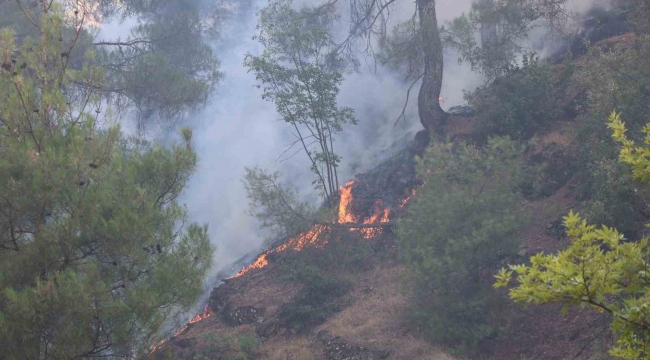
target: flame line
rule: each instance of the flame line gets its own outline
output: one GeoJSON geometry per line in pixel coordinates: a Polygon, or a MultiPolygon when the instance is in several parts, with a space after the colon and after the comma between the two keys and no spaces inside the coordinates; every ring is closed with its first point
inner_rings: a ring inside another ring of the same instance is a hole
{"type": "MultiPolygon", "coordinates": [[[[290,239],[287,242],[272,249],[267,250],[258,256],[254,262],[249,265],[242,268],[233,278],[239,277],[254,269],[265,268],[268,264],[268,255],[281,252],[289,249],[296,251],[300,251],[308,246],[321,247],[327,245],[327,240],[321,240],[319,236],[326,231],[328,226],[324,224],[316,224],[308,231],[290,239]]],[[[352,191],[355,184],[355,180],[351,180],[341,187],[339,193],[340,195],[337,224],[359,224],[360,218],[351,211],[351,206],[353,198],[352,191]]],[[[390,208],[384,206],[383,201],[379,199],[373,205],[373,214],[370,216],[361,220],[361,224],[388,223],[390,220],[391,213],[390,208]]],[[[374,238],[383,233],[384,229],[382,227],[374,228],[350,229],[351,232],[357,232],[361,234],[363,238],[368,239],[374,238]]],[[[415,193],[416,189],[413,189],[410,195],[403,199],[398,207],[402,209],[415,193]]]]}

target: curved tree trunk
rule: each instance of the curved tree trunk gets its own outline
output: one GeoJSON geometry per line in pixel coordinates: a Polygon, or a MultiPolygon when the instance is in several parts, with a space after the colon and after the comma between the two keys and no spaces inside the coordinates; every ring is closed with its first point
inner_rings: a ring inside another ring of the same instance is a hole
{"type": "Polygon", "coordinates": [[[446,133],[447,121],[448,115],[441,109],[439,99],[441,91],[443,74],[443,63],[442,44],[438,27],[435,6],[437,1],[433,0],[417,0],[418,12],[421,30],[425,66],[423,79],[418,98],[418,108],[420,120],[429,133],[433,133],[442,138],[446,133]]]}

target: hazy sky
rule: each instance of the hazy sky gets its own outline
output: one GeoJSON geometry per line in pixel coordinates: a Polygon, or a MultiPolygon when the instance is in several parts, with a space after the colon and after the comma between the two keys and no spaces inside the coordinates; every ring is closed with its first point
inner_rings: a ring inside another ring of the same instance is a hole
{"type": "MultiPolygon", "coordinates": [[[[255,221],[246,214],[247,202],[245,190],[241,182],[245,168],[258,165],[270,170],[279,170],[286,174],[286,179],[300,188],[305,197],[315,199],[315,194],[310,185],[313,178],[306,157],[300,153],[288,161],[279,164],[276,160],[292,140],[286,126],[275,112],[274,104],[262,100],[253,74],[241,65],[246,53],[260,54],[262,48],[250,38],[255,34],[256,11],[267,4],[268,0],[257,0],[241,22],[228,24],[222,41],[213,44],[226,76],[213,95],[210,104],[200,112],[191,115],[186,124],[194,129],[194,145],[199,157],[199,166],[181,200],[188,204],[191,220],[209,224],[211,240],[219,247],[215,256],[218,268],[229,264],[248,252],[259,249],[264,237],[255,221]]],[[[348,75],[341,89],[339,101],[341,106],[349,106],[355,109],[359,124],[345,129],[346,133],[337,139],[334,147],[344,157],[340,172],[342,182],[373,166],[399,148],[421,128],[416,109],[417,87],[412,91],[407,120],[394,127],[394,123],[402,109],[407,87],[398,75],[382,69],[376,74],[363,67],[362,72],[348,75]]],[[[463,103],[462,89],[472,89],[481,83],[481,78],[456,62],[456,55],[446,54],[443,87],[444,108],[463,103]]],[[[437,7],[439,22],[443,23],[467,11],[471,0],[438,0],[437,7]]],[[[106,38],[126,37],[132,22],[105,24],[99,36],[106,38]]],[[[410,17],[414,10],[414,0],[402,0],[395,10],[395,19],[410,17]]],[[[583,10],[589,1],[573,0],[579,10],[583,10]]],[[[315,0],[301,0],[301,2],[315,2],[315,0]]]]}

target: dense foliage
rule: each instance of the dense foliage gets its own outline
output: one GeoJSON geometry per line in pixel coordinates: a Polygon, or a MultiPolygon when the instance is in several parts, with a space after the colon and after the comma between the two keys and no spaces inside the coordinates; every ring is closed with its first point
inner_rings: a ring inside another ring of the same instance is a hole
{"type": "Polygon", "coordinates": [[[246,174],[243,182],[249,201],[249,214],[257,218],[260,223],[261,228],[271,231],[271,236],[267,241],[287,238],[307,230],[315,220],[315,211],[309,204],[299,201],[296,189],[282,185],[279,172],[268,173],[257,167],[254,168],[246,168],[246,174]]]}
{"type": "MultiPolygon", "coordinates": [[[[564,92],[559,89],[561,84],[555,79],[551,65],[546,62],[541,62],[535,54],[524,55],[521,65],[508,65],[503,76],[484,86],[480,87],[471,93],[467,93],[465,97],[469,104],[475,108],[479,118],[477,132],[483,136],[494,135],[508,135],[514,138],[529,138],[534,135],[536,131],[543,129],[548,122],[560,116],[561,112],[558,102],[564,92]]],[[[565,79],[570,77],[570,73],[565,73],[561,77],[565,79]]],[[[566,71],[571,71],[570,66],[566,71]]]]}
{"type": "Polygon", "coordinates": [[[522,0],[510,1],[480,0],[473,2],[470,11],[450,21],[443,30],[443,44],[459,52],[459,60],[469,63],[473,70],[480,71],[490,81],[508,74],[511,67],[515,63],[518,56],[525,52],[525,47],[522,40],[526,39],[531,32],[544,26],[546,31],[562,34],[570,14],[566,8],[567,1],[522,0]],[[479,44],[476,39],[477,32],[481,35],[479,44]]]}
{"type": "Polygon", "coordinates": [[[396,232],[401,255],[414,272],[417,285],[418,304],[416,310],[416,319],[435,341],[445,343],[460,349],[470,348],[479,341],[495,334],[496,329],[488,324],[488,308],[494,299],[486,278],[491,268],[497,267],[500,261],[515,254],[519,243],[516,234],[523,222],[518,209],[520,196],[518,188],[522,167],[520,159],[521,147],[515,142],[507,138],[493,138],[483,150],[469,145],[434,144],[421,159],[417,160],[418,174],[426,183],[416,194],[409,206],[407,215],[399,220],[396,232]]]}
{"type": "Polygon", "coordinates": [[[602,115],[616,109],[624,114],[632,138],[638,141],[643,139],[641,131],[647,120],[647,109],[650,104],[650,65],[647,60],[650,55],[650,36],[640,34],[632,47],[621,44],[612,48],[592,47],[585,59],[585,65],[576,73],[574,87],[585,93],[585,100],[581,105],[585,114],[579,118],[577,144],[574,148],[578,164],[577,175],[580,180],[576,188],[578,195],[586,204],[585,215],[591,222],[604,224],[630,235],[639,232],[637,224],[647,217],[646,207],[636,185],[631,181],[629,173],[622,164],[617,161],[618,149],[608,132],[602,115]]]}
{"type": "MultiPolygon", "coordinates": [[[[624,359],[650,359],[650,353],[647,349],[650,344],[650,289],[648,285],[647,266],[650,255],[649,238],[645,237],[639,242],[627,241],[616,229],[605,226],[596,228],[572,212],[563,220],[572,243],[568,248],[556,254],[547,255],[539,254],[530,259],[530,265],[519,265],[501,270],[497,277],[496,287],[506,286],[514,274],[517,285],[510,290],[510,296],[515,301],[528,304],[563,303],[567,306],[576,304],[593,307],[602,312],[610,313],[613,319],[612,328],[617,337],[616,347],[611,350],[612,355],[624,359]]],[[[613,113],[610,117],[608,126],[613,129],[613,139],[622,144],[619,161],[630,165],[633,177],[647,184],[650,179],[650,124],[642,131],[646,134],[645,145],[639,146],[625,135],[626,129],[618,114],[613,113]]]]}
{"type": "MultiPolygon", "coordinates": [[[[199,108],[207,103],[208,97],[223,75],[219,70],[220,65],[211,47],[205,40],[215,40],[223,21],[228,15],[218,0],[212,8],[200,5],[200,1],[176,0],[162,1],[65,0],[56,2],[62,5],[67,21],[63,23],[66,41],[74,42],[74,47],[65,55],[70,67],[78,70],[85,61],[85,53],[92,50],[95,54],[93,62],[105,69],[105,77],[101,87],[86,83],[70,82],[67,86],[84,87],[92,86],[94,92],[113,104],[115,109],[125,113],[134,109],[140,126],[155,124],[169,125],[183,117],[188,111],[199,108]],[[101,23],[120,22],[127,19],[133,24],[124,38],[102,39],[96,36],[101,23]]],[[[15,30],[19,38],[38,35],[37,25],[28,19],[39,19],[50,2],[34,6],[35,2],[15,1],[5,1],[0,4],[0,27],[10,27],[15,30]]]]}
{"type": "Polygon", "coordinates": [[[1,29],[0,34],[0,344],[3,359],[62,359],[104,357],[131,358],[145,352],[164,321],[190,308],[203,290],[203,278],[211,268],[212,254],[206,227],[187,222],[187,210],[176,201],[196,167],[196,156],[191,146],[191,130],[183,130],[184,142],[165,148],[126,138],[112,122],[111,111],[93,89],[103,86],[105,70],[97,66],[95,53],[89,52],[85,61],[77,67],[69,67],[68,56],[75,44],[71,28],[79,32],[84,24],[65,15],[56,2],[31,18],[37,26],[35,37],[20,37],[11,29],[1,29]]]}

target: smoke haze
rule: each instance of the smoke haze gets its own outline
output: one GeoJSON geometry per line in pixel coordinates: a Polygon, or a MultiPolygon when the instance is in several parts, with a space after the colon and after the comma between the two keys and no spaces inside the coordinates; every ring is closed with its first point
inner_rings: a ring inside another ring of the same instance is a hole
{"type": "MultiPolygon", "coordinates": [[[[188,205],[190,220],[209,224],[210,237],[218,249],[215,255],[215,271],[228,265],[242,256],[261,247],[265,236],[254,219],[246,214],[248,204],[245,190],[241,182],[245,167],[260,166],[269,170],[278,170],[286,174],[285,179],[300,190],[302,196],[316,204],[318,196],[311,186],[312,177],[307,158],[300,152],[288,161],[277,160],[292,140],[286,125],[275,111],[274,104],[261,100],[261,90],[253,86],[257,84],[254,77],[242,64],[246,53],[259,54],[263,48],[250,38],[256,33],[257,11],[266,5],[269,0],[253,0],[251,4],[242,6],[236,20],[226,23],[222,38],[213,45],[226,77],[212,96],[210,104],[200,112],[190,115],[183,125],[194,129],[194,145],[199,157],[199,167],[182,199],[188,205]]],[[[363,65],[360,72],[347,75],[341,88],[339,105],[354,107],[359,122],[358,126],[348,126],[335,143],[335,150],[343,156],[340,172],[342,182],[372,167],[405,145],[421,127],[417,114],[417,86],[412,90],[406,118],[393,126],[403,107],[408,86],[399,74],[380,68],[376,73],[363,65]]],[[[464,65],[458,65],[456,54],[446,53],[442,96],[444,109],[463,103],[463,89],[471,90],[482,83],[482,78],[464,65]]],[[[471,0],[438,0],[437,4],[438,22],[442,24],[470,10],[471,0]]],[[[125,38],[134,21],[105,24],[98,35],[103,38],[125,38]]],[[[392,13],[392,23],[407,19],[413,15],[415,1],[400,1],[392,13]]],[[[574,0],[571,9],[583,14],[595,5],[605,6],[606,0],[586,1],[574,0]]],[[[300,0],[295,4],[319,2],[315,0],[300,0]]]]}

